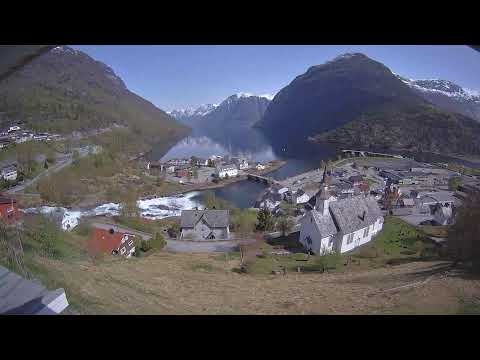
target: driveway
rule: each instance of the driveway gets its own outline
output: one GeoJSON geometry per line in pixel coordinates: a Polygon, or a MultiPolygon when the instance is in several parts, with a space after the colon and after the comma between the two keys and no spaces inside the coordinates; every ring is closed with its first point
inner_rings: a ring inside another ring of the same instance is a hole
{"type": "Polygon", "coordinates": [[[175,252],[194,252],[198,253],[219,252],[229,252],[237,250],[239,244],[235,241],[228,241],[198,242],[188,241],[174,240],[168,239],[166,244],[165,250],[175,252]]]}

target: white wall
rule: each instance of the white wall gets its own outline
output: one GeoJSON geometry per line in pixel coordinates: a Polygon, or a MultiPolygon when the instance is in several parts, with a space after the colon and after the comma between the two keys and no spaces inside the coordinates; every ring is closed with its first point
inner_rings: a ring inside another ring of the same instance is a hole
{"type": "Polygon", "coordinates": [[[353,234],[353,241],[349,244],[347,243],[349,234],[344,234],[339,243],[338,249],[342,253],[350,251],[372,240],[373,237],[382,229],[383,225],[383,218],[379,218],[376,222],[368,227],[369,228],[368,235],[364,237],[364,232],[366,227],[356,231],[353,234]]]}
{"type": "Polygon", "coordinates": [[[316,226],[313,218],[310,211],[301,219],[300,242],[306,249],[311,251],[316,254],[322,254],[333,251],[334,246],[335,242],[333,237],[329,236],[322,238],[316,226]],[[312,240],[312,244],[308,244],[306,239],[309,235],[312,240]]]}

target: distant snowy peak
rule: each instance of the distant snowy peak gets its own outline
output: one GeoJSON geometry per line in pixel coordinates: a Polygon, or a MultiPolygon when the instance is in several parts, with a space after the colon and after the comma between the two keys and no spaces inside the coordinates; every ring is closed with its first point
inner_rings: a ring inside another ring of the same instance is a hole
{"type": "Polygon", "coordinates": [[[254,98],[262,98],[266,99],[270,102],[273,98],[275,96],[271,94],[255,95],[250,93],[243,92],[241,92],[230,96],[219,105],[221,106],[226,104],[230,104],[236,102],[241,99],[254,98]]]}
{"type": "Polygon", "coordinates": [[[196,108],[192,108],[192,107],[184,109],[177,109],[167,112],[170,115],[176,118],[196,117],[200,117],[204,116],[212,111],[219,106],[217,105],[219,104],[203,104],[196,108]]]}
{"type": "Polygon", "coordinates": [[[478,91],[464,88],[452,82],[447,80],[435,79],[419,79],[417,80],[409,79],[396,75],[396,76],[406,84],[413,89],[425,92],[433,93],[447,96],[456,100],[469,102],[480,103],[480,92],[478,91]]]}

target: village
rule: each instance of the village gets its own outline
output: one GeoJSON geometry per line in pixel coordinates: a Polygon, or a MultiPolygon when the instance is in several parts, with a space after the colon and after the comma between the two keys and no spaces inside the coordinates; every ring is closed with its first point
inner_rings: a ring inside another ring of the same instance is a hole
{"type": "MultiPolygon", "coordinates": [[[[78,211],[59,208],[43,207],[38,210],[22,208],[13,193],[3,193],[0,199],[0,218],[7,227],[22,227],[41,214],[67,237],[82,235],[83,248],[92,260],[100,257],[124,258],[141,258],[157,252],[203,254],[215,253],[240,254],[239,272],[250,274],[256,263],[267,263],[262,271],[276,275],[284,275],[293,270],[297,273],[310,272],[317,262],[321,262],[321,271],[328,271],[330,258],[337,255],[350,259],[376,246],[375,239],[383,234],[385,225],[389,234],[393,226],[403,229],[406,224],[421,234],[429,249],[440,249],[445,245],[448,228],[454,224],[458,211],[469,196],[480,192],[480,179],[478,175],[468,175],[449,169],[448,164],[419,162],[402,156],[345,150],[334,160],[321,161],[318,168],[280,180],[269,177],[270,173],[285,165],[286,161],[255,162],[243,157],[213,155],[206,159],[195,157],[154,161],[147,160],[144,153],[131,159],[149,177],[180,186],[164,205],[158,204],[159,209],[174,210],[175,215],[152,219],[137,212],[135,204],[104,204],[105,211],[88,211],[82,216],[78,211]],[[186,193],[223,187],[239,181],[251,181],[263,184],[265,189],[249,209],[237,209],[218,198],[200,205],[181,205],[186,193]],[[306,258],[298,258],[298,254],[306,254],[306,258]]],[[[56,311],[61,312],[68,307],[68,293],[56,291],[52,301],[61,302],[56,311]]],[[[14,181],[17,177],[16,166],[12,165],[2,167],[1,175],[4,180],[14,181]]],[[[343,260],[346,267],[352,260],[343,260]]]]}

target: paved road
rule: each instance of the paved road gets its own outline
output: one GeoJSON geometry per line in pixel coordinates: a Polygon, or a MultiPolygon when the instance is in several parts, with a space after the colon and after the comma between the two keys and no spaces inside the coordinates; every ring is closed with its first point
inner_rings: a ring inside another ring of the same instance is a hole
{"type": "MultiPolygon", "coordinates": [[[[11,194],[22,190],[36,182],[43,177],[49,174],[57,172],[61,170],[72,163],[73,159],[73,154],[69,154],[62,157],[57,158],[56,163],[32,179],[27,180],[22,183],[7,190],[6,193],[11,194]]],[[[88,148],[78,148],[79,156],[83,157],[89,154],[88,148]]]]}
{"type": "Polygon", "coordinates": [[[167,244],[165,248],[167,251],[180,252],[199,252],[203,253],[208,252],[227,252],[234,251],[238,248],[238,244],[236,241],[232,241],[200,242],[185,241],[168,239],[167,244]]]}

